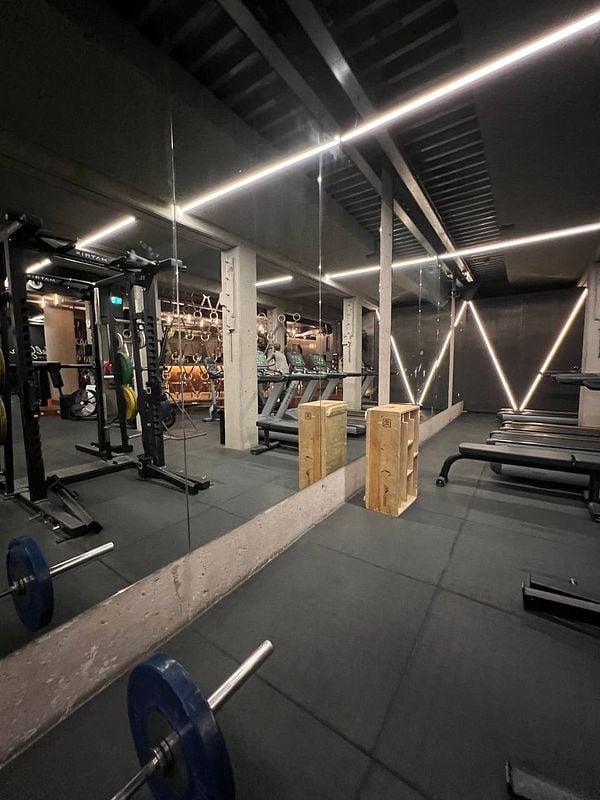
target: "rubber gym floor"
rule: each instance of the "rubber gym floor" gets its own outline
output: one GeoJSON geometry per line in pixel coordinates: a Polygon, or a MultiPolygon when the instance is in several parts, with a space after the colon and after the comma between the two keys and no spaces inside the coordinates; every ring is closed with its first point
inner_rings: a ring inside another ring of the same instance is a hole
{"type": "MultiPolygon", "coordinates": [[[[525,612],[521,605],[520,583],[529,570],[596,582],[600,555],[600,527],[592,522],[583,503],[577,498],[529,491],[501,480],[482,463],[461,462],[454,467],[445,490],[433,485],[442,460],[462,441],[481,441],[494,424],[494,418],[466,414],[421,447],[419,500],[398,520],[365,511],[358,496],[348,502],[250,580],[162,647],[186,666],[206,693],[212,690],[266,637],[276,646],[273,656],[218,716],[233,762],[239,799],[356,798],[363,800],[494,800],[505,797],[504,762],[508,759],[583,796],[599,796],[600,692],[600,643],[592,631],[525,612]]],[[[108,798],[138,769],[128,730],[125,676],[82,707],[0,773],[0,794],[4,800],[31,798],[108,798]]]]}
{"type": "MultiPolygon", "coordinates": [[[[0,500],[0,553],[4,553],[9,541],[17,536],[31,536],[38,540],[50,565],[109,541],[114,541],[116,547],[111,553],[61,577],[57,587],[54,617],[47,631],[188,552],[190,538],[192,548],[196,548],[238,526],[293,494],[298,488],[298,459],[294,450],[282,448],[259,455],[227,449],[220,445],[218,424],[201,422],[205,413],[193,417],[199,432],[206,435],[187,439],[185,457],[183,441],[167,438],[165,442],[166,462],[172,470],[188,473],[192,477],[209,476],[211,488],[189,497],[189,533],[188,528],[188,508],[184,493],[162,481],[140,481],[134,468],[70,485],[86,508],[104,527],[100,533],[57,543],[61,535],[32,517],[32,512],[11,500],[0,500]]],[[[96,438],[96,423],[92,421],[64,421],[54,415],[40,418],[44,460],[47,476],[59,470],[87,464],[97,465],[99,460],[75,450],[75,443],[88,444],[96,438]]],[[[27,643],[33,637],[20,623],[10,602],[0,603],[0,657],[27,643]]],[[[15,443],[15,475],[22,480],[26,473],[17,402],[13,403],[13,432],[15,443]]],[[[353,459],[364,453],[364,439],[348,439],[348,456],[353,459]]],[[[142,448],[138,438],[131,440],[136,454],[142,448]]],[[[182,429],[176,426],[171,432],[181,438],[182,429]]],[[[195,433],[188,422],[187,433],[195,433]]]]}

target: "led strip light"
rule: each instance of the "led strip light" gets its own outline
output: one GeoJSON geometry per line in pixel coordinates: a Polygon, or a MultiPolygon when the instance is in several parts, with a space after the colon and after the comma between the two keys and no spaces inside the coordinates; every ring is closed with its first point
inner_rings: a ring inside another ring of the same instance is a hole
{"type": "Polygon", "coordinates": [[[231,193],[237,191],[334,148],[345,142],[352,141],[386,125],[393,123],[417,110],[428,106],[467,87],[480,82],[484,79],[573,37],[582,32],[600,23],[600,8],[593,12],[537,38],[479,66],[408,101],[404,102],[356,127],[317,146],[303,150],[256,170],[241,178],[223,183],[219,186],[192,199],[182,207],[182,212],[189,212],[231,193]]]}
{"type": "Polygon", "coordinates": [[[544,372],[548,369],[562,342],[566,336],[584,303],[588,294],[588,290],[586,287],[577,300],[568,318],[564,324],[546,358],[537,373],[532,383],[519,408],[523,411],[526,407],[535,392],[544,372]]]}
{"type": "MultiPolygon", "coordinates": [[[[528,236],[503,240],[488,244],[461,249],[451,252],[447,252],[434,256],[399,260],[392,263],[392,269],[432,265],[441,260],[453,259],[459,257],[466,257],[500,251],[504,251],[550,241],[577,236],[600,231],[600,222],[594,222],[568,228],[549,231],[528,236]]],[[[354,268],[326,274],[325,279],[336,279],[380,271],[380,264],[354,268]]]]}
{"type": "MultiPolygon", "coordinates": [[[[415,405],[415,399],[406,374],[394,336],[390,334],[390,342],[396,361],[398,369],[401,375],[408,395],[411,403],[415,405]]],[[[380,322],[380,314],[379,309],[376,309],[377,320],[380,322]]]]}
{"type": "Polygon", "coordinates": [[[501,382],[512,409],[516,411],[518,407],[511,390],[506,377],[487,334],[473,301],[467,301],[476,321],[481,336],[488,351],[499,378],[501,382]]]}
{"type": "Polygon", "coordinates": [[[444,357],[452,336],[453,330],[458,326],[467,307],[467,302],[464,301],[456,317],[454,322],[449,331],[443,344],[439,354],[434,362],[424,385],[422,389],[421,394],[418,400],[418,404],[422,405],[431,382],[435,373],[439,367],[444,357]]]}

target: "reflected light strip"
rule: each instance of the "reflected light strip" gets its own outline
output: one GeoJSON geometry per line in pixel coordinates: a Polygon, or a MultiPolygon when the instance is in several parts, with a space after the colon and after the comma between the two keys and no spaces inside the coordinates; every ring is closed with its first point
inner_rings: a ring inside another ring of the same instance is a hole
{"type": "Polygon", "coordinates": [[[482,338],[487,348],[494,366],[502,384],[512,409],[517,411],[517,405],[503,370],[490,341],[474,304],[472,301],[468,301],[482,338]]]}
{"type": "MultiPolygon", "coordinates": [[[[80,249],[84,249],[92,244],[96,243],[127,227],[135,222],[136,218],[131,214],[120,219],[108,226],[90,234],[82,239],[77,241],[75,246],[80,249]]],[[[35,272],[42,268],[51,264],[51,259],[45,258],[33,264],[26,269],[26,273],[30,274],[35,272]]]]}
{"type": "Polygon", "coordinates": [[[451,339],[453,331],[459,324],[467,305],[466,301],[464,301],[455,320],[451,328],[448,333],[438,356],[434,362],[421,392],[418,402],[419,405],[422,405],[426,394],[429,388],[433,376],[441,364],[451,339]]]}
{"type": "MultiPolygon", "coordinates": [[[[409,399],[412,404],[416,404],[415,401],[414,395],[410,386],[394,336],[390,334],[390,341],[398,369],[402,377],[409,399]]],[[[377,320],[380,322],[380,314],[379,309],[376,309],[377,320]]]]}
{"type": "Polygon", "coordinates": [[[588,289],[586,287],[581,294],[543,363],[537,373],[536,376],[520,406],[520,410],[525,409],[536,389],[544,373],[548,368],[557,352],[561,344],[573,323],[584,303],[588,293],[588,289]]]}
{"type": "MultiPolygon", "coordinates": [[[[554,240],[583,235],[594,232],[600,231],[600,222],[594,222],[564,229],[560,229],[526,236],[503,240],[483,245],[460,249],[435,256],[400,260],[392,263],[393,269],[435,264],[439,260],[445,260],[484,254],[499,251],[504,251],[554,240]]],[[[380,271],[380,265],[370,265],[326,274],[326,280],[380,271]]]]}
{"type": "Polygon", "coordinates": [[[467,87],[472,86],[480,81],[557,44],[577,35],[600,22],[600,8],[590,14],[578,18],[570,23],[508,51],[494,59],[487,62],[408,101],[404,102],[350,130],[318,146],[304,150],[272,163],[241,178],[224,183],[214,189],[194,198],[181,208],[182,212],[188,212],[288,168],[329,150],[342,143],[350,141],[382,127],[467,87]]]}
{"type": "Polygon", "coordinates": [[[285,283],[289,282],[293,280],[293,276],[281,276],[276,278],[261,280],[263,281],[257,281],[255,284],[256,287],[262,287],[285,283]]]}
{"type": "Polygon", "coordinates": [[[320,145],[299,152],[287,158],[273,162],[265,167],[250,173],[240,179],[225,183],[213,190],[198,196],[187,203],[180,209],[185,213],[195,209],[221,197],[236,191],[281,171],[300,163],[335,147],[340,144],[340,136],[335,137],[320,145]]]}
{"type": "Polygon", "coordinates": [[[342,142],[351,141],[376,129],[380,128],[462,89],[478,82],[559,43],[579,34],[600,22],[600,8],[576,20],[528,42],[504,54],[460,75],[460,76],[391,109],[387,112],[367,121],[341,136],[342,142]]]}

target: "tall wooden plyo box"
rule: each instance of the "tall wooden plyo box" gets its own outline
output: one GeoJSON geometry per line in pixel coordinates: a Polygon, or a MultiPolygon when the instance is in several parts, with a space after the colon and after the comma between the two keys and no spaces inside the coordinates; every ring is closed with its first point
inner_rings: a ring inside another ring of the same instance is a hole
{"type": "Polygon", "coordinates": [[[347,464],[346,450],[347,440],[347,402],[325,400],[305,403],[298,406],[299,429],[299,488],[302,489],[347,464]]]}
{"type": "Polygon", "coordinates": [[[368,409],[366,414],[367,428],[365,507],[369,509],[393,516],[398,516],[417,498],[417,485],[419,434],[419,406],[410,404],[388,404],[368,409]]]}

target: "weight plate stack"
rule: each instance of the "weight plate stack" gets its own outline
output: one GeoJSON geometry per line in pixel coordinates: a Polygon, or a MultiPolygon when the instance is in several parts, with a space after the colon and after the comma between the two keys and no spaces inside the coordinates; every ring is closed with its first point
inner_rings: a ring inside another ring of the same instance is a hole
{"type": "Polygon", "coordinates": [[[130,386],[123,386],[123,394],[125,402],[125,412],[127,421],[132,421],[136,418],[138,411],[136,394],[130,386]]]}
{"type": "Polygon", "coordinates": [[[125,353],[119,351],[118,356],[120,362],[122,379],[122,386],[128,386],[132,382],[134,370],[133,369],[133,365],[129,356],[125,353]]]}

